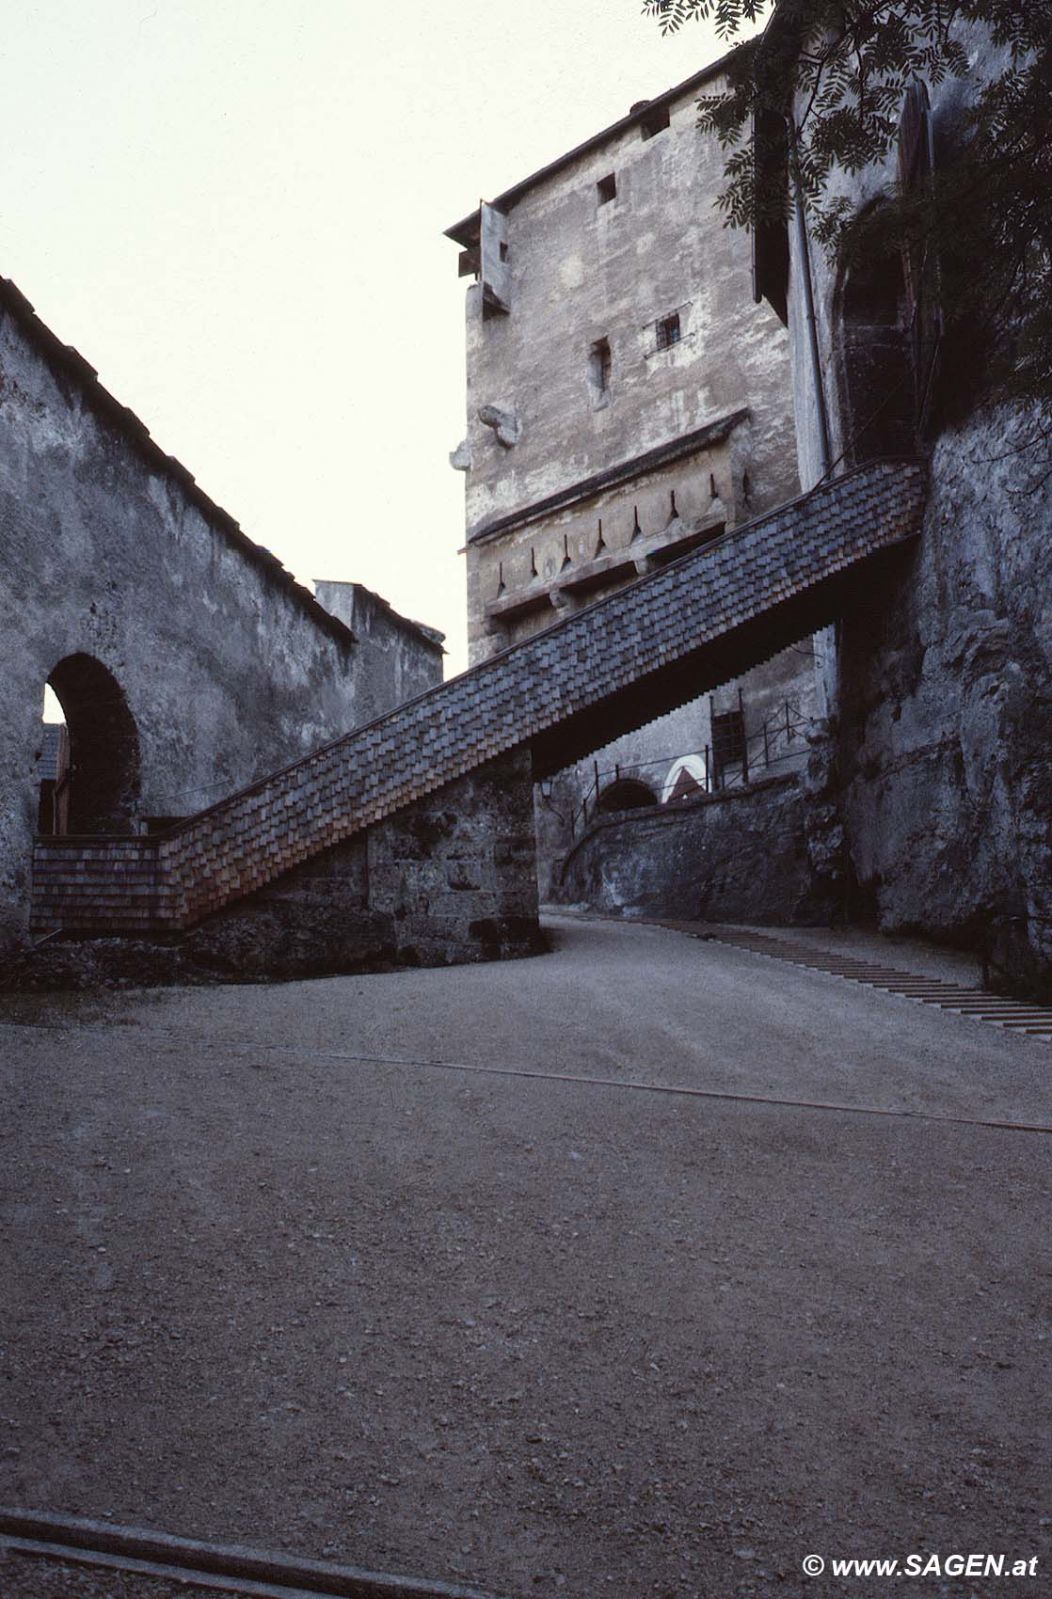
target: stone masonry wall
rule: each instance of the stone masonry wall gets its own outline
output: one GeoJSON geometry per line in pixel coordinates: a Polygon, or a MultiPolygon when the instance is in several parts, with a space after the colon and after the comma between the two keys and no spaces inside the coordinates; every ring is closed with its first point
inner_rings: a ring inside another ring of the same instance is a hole
{"type": "Polygon", "coordinates": [[[382,597],[358,583],[320,580],[315,583],[315,596],[319,604],[349,627],[355,638],[354,696],[358,722],[369,722],[392,707],[440,683],[443,675],[443,634],[399,615],[382,597]]]}
{"type": "MultiPolygon", "coordinates": [[[[553,511],[470,544],[468,551],[469,590],[472,597],[471,658],[476,660],[529,636],[649,569],[652,558],[674,549],[677,540],[747,520],[748,513],[738,517],[732,496],[731,441],[724,436],[694,452],[553,511]]],[[[745,420],[736,431],[749,431],[745,420]]]]}
{"type": "Polygon", "coordinates": [[[347,843],[332,848],[194,929],[185,942],[185,951],[196,962],[245,975],[290,976],[346,971],[379,964],[435,966],[524,955],[540,950],[532,816],[532,773],[528,752],[520,751],[491,761],[347,843]]]}
{"type": "Polygon", "coordinates": [[[923,535],[907,571],[886,576],[869,607],[844,624],[841,647],[841,758],[846,836],[861,907],[888,929],[914,929],[984,948],[1011,978],[1052,991],[1052,615],[1049,600],[1049,536],[1052,531],[1052,488],[1044,464],[1012,452],[1023,430],[1004,416],[983,416],[939,439],[923,535]]]}
{"type": "Polygon", "coordinates": [[[46,329],[14,287],[0,279],[0,657],[4,686],[0,709],[0,943],[26,932],[33,833],[36,828],[44,685],[61,661],[71,658],[99,663],[121,690],[137,734],[142,774],[134,811],[140,816],[188,816],[387,708],[393,700],[359,699],[358,647],[347,627],[328,613],[196,486],[188,471],[158,448],[143,425],[103,389],[88,364],[46,329]]]}
{"type": "MultiPolygon", "coordinates": [[[[788,335],[768,306],[752,304],[749,237],[725,227],[713,201],[722,183],[723,154],[716,139],[696,128],[699,93],[717,92],[724,81],[717,67],[708,79],[667,98],[670,126],[648,139],[638,118],[613,128],[556,169],[528,185],[506,207],[510,311],[484,316],[481,286],[467,289],[466,519],[468,532],[737,411],[750,408],[747,456],[721,461],[718,487],[729,521],[744,520],[742,472],[750,472],[751,514],[762,512],[797,492],[791,413],[788,403],[788,335]],[[610,345],[611,370],[606,394],[597,394],[590,379],[589,349],[604,337],[610,345]],[[489,406],[514,416],[520,429],[516,443],[503,442],[478,414],[489,406]],[[678,312],[682,337],[667,348],[658,348],[657,320],[678,312]],[[612,173],[616,197],[601,204],[597,183],[612,173]]],[[[488,648],[480,632],[484,599],[492,597],[493,546],[469,546],[469,642],[475,659],[488,648]]],[[[687,503],[708,504],[710,463],[699,463],[695,484],[679,474],[666,488],[660,506],[646,509],[645,532],[659,509],[667,515],[667,487],[677,487],[687,503]]],[[[623,486],[621,511],[604,507],[618,543],[625,514],[632,528],[633,485],[623,486]]],[[[546,522],[536,529],[538,566],[549,557],[546,522]]]]}
{"type": "Polygon", "coordinates": [[[804,799],[795,776],[772,779],[740,791],[600,818],[569,855],[555,887],[557,902],[587,905],[588,909],[615,914],[696,920],[783,923],[828,919],[833,907],[814,881],[809,858],[804,799]]]}
{"type": "MultiPolygon", "coordinates": [[[[1052,994],[1052,612],[1048,609],[1052,492],[1046,448],[1020,449],[1049,420],[980,407],[966,422],[940,427],[936,393],[928,499],[920,541],[909,566],[875,584],[867,607],[859,607],[841,626],[837,694],[846,868],[854,880],[854,909],[888,930],[910,930],[987,950],[1008,983],[1052,994]]],[[[829,408],[834,459],[851,450],[852,408],[840,386],[837,263],[816,247],[811,258],[822,376],[829,408]]],[[[822,474],[814,382],[807,346],[807,311],[801,262],[794,253],[790,281],[790,329],[801,479],[807,486],[822,474]]],[[[937,150],[952,141],[961,104],[976,92],[995,57],[985,32],[962,28],[974,76],[931,86],[937,150]]],[[[894,152],[885,169],[839,180],[835,193],[860,210],[894,180],[894,152]]]]}
{"type": "MultiPolygon", "coordinates": [[[[553,876],[572,846],[586,807],[590,815],[595,805],[596,771],[598,767],[600,794],[619,778],[634,778],[646,784],[658,798],[664,798],[666,781],[684,756],[695,758],[703,772],[706,750],[712,760],[712,717],[743,707],[751,776],[757,779],[803,769],[809,756],[804,727],[814,713],[814,670],[810,640],[804,640],[738,678],[639,730],[626,734],[592,757],[559,773],[537,805],[538,865],[542,899],[549,898],[553,876]],[[788,701],[793,722],[790,735],[784,732],[785,707],[788,701]]],[[[726,780],[733,781],[742,773],[738,765],[731,767],[726,780]]]]}

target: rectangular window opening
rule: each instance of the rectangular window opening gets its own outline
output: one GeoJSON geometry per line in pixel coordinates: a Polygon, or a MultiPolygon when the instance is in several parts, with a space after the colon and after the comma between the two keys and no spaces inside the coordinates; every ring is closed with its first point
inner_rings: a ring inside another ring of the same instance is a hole
{"type": "Polygon", "coordinates": [[[647,140],[667,129],[670,125],[670,112],[668,106],[661,106],[649,111],[642,117],[640,125],[642,139],[647,140]]]}
{"type": "Polygon", "coordinates": [[[667,349],[681,340],[681,325],[678,311],[658,321],[656,325],[656,347],[658,351],[667,349]]]}
{"type": "Polygon", "coordinates": [[[600,206],[607,204],[614,200],[617,192],[616,175],[611,173],[597,182],[597,199],[600,206]]]}
{"type": "Polygon", "coordinates": [[[499,259],[503,262],[507,262],[509,258],[509,245],[505,242],[501,241],[499,245],[499,259]]]}
{"type": "Polygon", "coordinates": [[[612,366],[610,344],[605,337],[592,344],[589,353],[589,376],[592,388],[599,395],[604,395],[609,391],[612,366]]]}

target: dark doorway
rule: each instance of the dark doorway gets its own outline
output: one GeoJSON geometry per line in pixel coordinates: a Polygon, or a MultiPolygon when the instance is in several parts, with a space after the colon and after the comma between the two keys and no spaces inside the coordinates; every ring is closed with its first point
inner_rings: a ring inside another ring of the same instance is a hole
{"type": "Polygon", "coordinates": [[[713,762],[717,787],[723,786],[727,769],[734,767],[744,768],[746,753],[746,741],[743,709],[733,709],[721,714],[713,713],[711,718],[713,762]]]}
{"type": "Polygon", "coordinates": [[[68,750],[60,803],[41,804],[41,831],[77,834],[132,833],[140,794],[140,759],[138,733],[123,691],[113,674],[95,658],[82,653],[68,656],[53,669],[48,681],[65,717],[65,736],[45,733],[45,748],[50,742],[68,750]]]}
{"type": "Polygon", "coordinates": [[[916,448],[915,410],[916,403],[907,289],[901,251],[873,236],[872,248],[858,253],[842,275],[838,290],[838,360],[845,456],[849,464],[859,464],[876,457],[909,454],[916,448]]]}
{"type": "Polygon", "coordinates": [[[620,811],[657,804],[657,794],[645,783],[637,779],[625,778],[616,781],[603,790],[598,799],[598,810],[605,813],[620,811]]]}

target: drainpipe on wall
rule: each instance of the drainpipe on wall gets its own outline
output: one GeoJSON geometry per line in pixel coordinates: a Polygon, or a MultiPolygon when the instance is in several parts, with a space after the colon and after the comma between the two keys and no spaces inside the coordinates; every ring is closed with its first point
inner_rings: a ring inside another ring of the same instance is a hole
{"type": "MultiPolygon", "coordinates": [[[[797,261],[802,280],[812,392],[814,396],[817,416],[818,472],[817,483],[829,474],[832,463],[828,412],[822,371],[803,190],[800,174],[795,129],[791,115],[786,118],[793,192],[793,206],[797,261]]],[[[838,644],[836,623],[814,634],[816,698],[819,717],[826,720],[835,715],[838,704],[838,644]]]]}

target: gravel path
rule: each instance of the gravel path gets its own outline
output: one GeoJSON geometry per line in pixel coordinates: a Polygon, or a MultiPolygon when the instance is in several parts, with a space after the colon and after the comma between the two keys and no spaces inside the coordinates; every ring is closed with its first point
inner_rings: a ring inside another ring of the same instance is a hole
{"type": "MultiPolygon", "coordinates": [[[[1022,1557],[1046,1552],[1037,1498],[1048,1477],[1048,1138],[969,1125],[976,1118],[1050,1122],[1048,1046],[826,977],[656,928],[558,920],[555,954],[505,965],[77,1001],[0,1001],[5,1091],[0,1499],[479,1586],[510,1595],[741,1597],[798,1593],[802,1557],[990,1549],[1022,1557]],[[820,1098],[892,1114],[816,1111],[796,1102],[820,1098]],[[649,1092],[646,1083],[782,1102],[649,1092]]],[[[985,1595],[984,1585],[909,1583],[909,1594],[985,1595]]],[[[845,1583],[816,1579],[806,1593],[843,1596],[845,1583]]]]}
{"type": "Polygon", "coordinates": [[[42,1561],[0,1548],[0,1591],[6,1599],[210,1599],[216,1599],[215,1591],[180,1581],[159,1579],[115,1571],[95,1571],[61,1562],[42,1561]]]}

